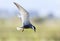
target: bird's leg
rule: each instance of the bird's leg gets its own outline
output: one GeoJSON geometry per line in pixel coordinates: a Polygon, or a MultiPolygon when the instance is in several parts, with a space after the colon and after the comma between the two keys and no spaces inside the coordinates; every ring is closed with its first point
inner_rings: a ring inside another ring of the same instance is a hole
{"type": "Polygon", "coordinates": [[[23,33],[24,29],[24,27],[22,30],[23,33]]]}

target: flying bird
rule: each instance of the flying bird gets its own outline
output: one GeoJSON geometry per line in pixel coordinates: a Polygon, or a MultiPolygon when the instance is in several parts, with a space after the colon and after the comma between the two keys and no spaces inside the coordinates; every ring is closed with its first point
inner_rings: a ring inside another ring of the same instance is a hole
{"type": "Polygon", "coordinates": [[[33,29],[36,32],[36,27],[32,25],[29,18],[29,13],[22,6],[15,2],[13,2],[16,6],[18,8],[19,12],[21,14],[19,15],[20,17],[19,18],[21,18],[22,21],[22,26],[21,27],[17,27],[17,30],[21,30],[22,29],[22,33],[24,31],[24,29],[27,29],[30,28],[33,29]],[[20,15],[21,15],[21,16],[20,15]]]}

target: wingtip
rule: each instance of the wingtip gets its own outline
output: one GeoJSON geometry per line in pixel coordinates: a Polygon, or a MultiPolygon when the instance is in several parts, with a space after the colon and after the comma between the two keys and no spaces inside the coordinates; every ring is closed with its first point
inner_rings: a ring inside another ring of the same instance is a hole
{"type": "Polygon", "coordinates": [[[13,3],[15,3],[14,1],[13,3]]]}
{"type": "Polygon", "coordinates": [[[13,2],[14,6],[15,4],[19,9],[20,7],[20,6],[17,2],[13,2]]]}
{"type": "Polygon", "coordinates": [[[16,5],[16,2],[14,2],[12,3],[16,5]]]}

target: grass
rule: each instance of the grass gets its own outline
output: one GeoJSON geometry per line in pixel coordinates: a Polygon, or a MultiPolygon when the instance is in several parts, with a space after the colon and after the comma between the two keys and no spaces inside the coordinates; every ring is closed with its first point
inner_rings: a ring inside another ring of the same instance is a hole
{"type": "Polygon", "coordinates": [[[21,25],[21,23],[19,19],[15,19],[11,20],[2,20],[4,21],[0,20],[0,41],[60,41],[60,21],[58,20],[47,20],[40,24],[37,24],[34,22],[31,23],[34,24],[36,26],[37,30],[37,32],[35,32],[31,29],[25,29],[25,31],[24,32],[20,31],[18,31],[17,32],[16,27],[21,25]]]}

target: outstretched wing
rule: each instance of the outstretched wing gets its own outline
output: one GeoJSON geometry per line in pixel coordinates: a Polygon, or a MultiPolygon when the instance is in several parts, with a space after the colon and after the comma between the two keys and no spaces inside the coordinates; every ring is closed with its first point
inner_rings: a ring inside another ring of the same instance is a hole
{"type": "Polygon", "coordinates": [[[30,23],[29,18],[29,14],[23,7],[18,4],[19,3],[14,2],[14,3],[17,7],[18,8],[21,15],[22,23],[22,24],[26,25],[30,23]]]}

